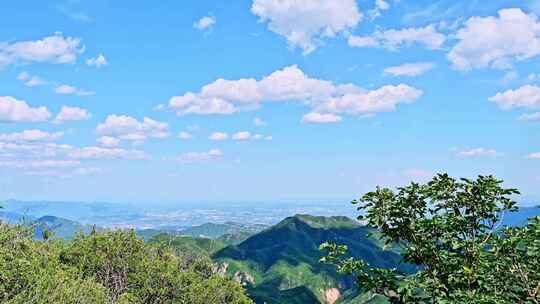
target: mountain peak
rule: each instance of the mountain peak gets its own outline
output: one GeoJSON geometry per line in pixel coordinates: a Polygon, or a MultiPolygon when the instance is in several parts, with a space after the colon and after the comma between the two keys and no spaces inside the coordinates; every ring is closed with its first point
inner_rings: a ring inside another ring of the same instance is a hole
{"type": "Polygon", "coordinates": [[[281,223],[293,220],[300,221],[314,228],[322,229],[337,228],[354,228],[360,226],[358,222],[348,217],[344,216],[316,216],[304,214],[297,214],[293,216],[285,219],[281,223]]]}

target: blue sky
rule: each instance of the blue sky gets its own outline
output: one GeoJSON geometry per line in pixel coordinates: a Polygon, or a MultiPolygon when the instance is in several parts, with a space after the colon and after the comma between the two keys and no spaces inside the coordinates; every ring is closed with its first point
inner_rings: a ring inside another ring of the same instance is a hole
{"type": "Polygon", "coordinates": [[[106,1],[20,1],[2,5],[0,35],[0,198],[95,201],[152,202],[308,199],[354,199],[377,185],[396,186],[414,180],[423,181],[439,171],[458,176],[493,174],[522,191],[525,204],[540,199],[540,3],[536,1],[526,1],[298,0],[184,1],[134,2],[128,6],[106,1]]]}

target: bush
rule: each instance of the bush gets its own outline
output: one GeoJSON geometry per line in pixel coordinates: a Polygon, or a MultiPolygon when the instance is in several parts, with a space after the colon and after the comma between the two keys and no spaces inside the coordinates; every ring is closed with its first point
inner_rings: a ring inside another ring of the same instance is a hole
{"type": "Polygon", "coordinates": [[[23,227],[0,224],[0,303],[84,303],[152,303],[217,303],[233,303],[237,304],[252,303],[240,285],[215,273],[214,266],[207,260],[188,261],[175,255],[169,248],[151,246],[136,237],[134,231],[123,231],[93,232],[87,236],[80,234],[72,241],[37,241],[33,239],[31,231],[23,227]]]}

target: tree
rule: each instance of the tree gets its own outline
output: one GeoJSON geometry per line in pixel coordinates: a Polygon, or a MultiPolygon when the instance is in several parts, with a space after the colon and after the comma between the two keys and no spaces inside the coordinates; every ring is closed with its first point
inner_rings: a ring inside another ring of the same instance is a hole
{"type": "Polygon", "coordinates": [[[364,261],[346,257],[347,247],[325,242],[320,248],[328,253],[321,261],[335,264],[341,272],[356,275],[358,285],[362,290],[373,291],[386,296],[391,303],[540,303],[540,217],[531,220],[527,227],[499,229],[501,217],[505,212],[517,211],[516,203],[511,197],[519,192],[515,189],[504,189],[501,182],[492,176],[480,176],[476,179],[454,179],[445,174],[439,174],[426,184],[413,183],[396,191],[386,188],[379,188],[354,201],[365,214],[359,218],[375,229],[385,244],[402,253],[402,262],[417,266],[415,273],[401,273],[394,269],[384,269],[371,267],[364,261]]]}

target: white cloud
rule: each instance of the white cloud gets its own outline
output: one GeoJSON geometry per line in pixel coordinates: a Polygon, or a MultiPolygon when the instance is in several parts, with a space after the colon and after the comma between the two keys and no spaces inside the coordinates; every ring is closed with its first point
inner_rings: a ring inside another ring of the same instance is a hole
{"type": "Polygon", "coordinates": [[[113,148],[95,147],[91,146],[89,147],[76,148],[68,153],[68,157],[74,159],[124,159],[137,160],[148,159],[148,156],[144,152],[137,150],[129,150],[118,148],[113,148]]]}
{"type": "Polygon", "coordinates": [[[341,121],[342,119],[341,117],[335,114],[329,113],[322,114],[320,113],[312,112],[303,116],[302,121],[304,123],[314,123],[319,124],[336,123],[341,121]]]}
{"type": "Polygon", "coordinates": [[[362,20],[362,14],[359,10],[355,0],[254,0],[251,9],[252,13],[260,17],[260,22],[268,22],[268,28],[273,32],[286,38],[291,47],[300,47],[305,55],[313,51],[322,43],[321,40],[326,37],[334,37],[338,34],[346,31],[356,26],[362,20]]]}
{"type": "Polygon", "coordinates": [[[396,50],[404,46],[409,46],[415,44],[419,44],[424,46],[429,49],[434,50],[441,49],[446,39],[445,35],[437,31],[435,25],[429,25],[421,28],[406,28],[398,30],[394,29],[382,31],[378,30],[371,36],[357,36],[351,35],[348,39],[349,46],[354,47],[383,47],[390,50],[396,50]]]}
{"type": "Polygon", "coordinates": [[[253,124],[258,127],[265,126],[266,126],[266,122],[263,119],[259,118],[254,118],[253,120],[253,124]]]}
{"type": "Polygon", "coordinates": [[[194,136],[190,133],[185,131],[182,131],[178,134],[178,138],[183,140],[187,140],[192,138],[194,136]]]}
{"type": "Polygon", "coordinates": [[[527,158],[532,159],[540,159],[540,152],[536,152],[538,153],[532,153],[527,156],[527,158]]]}
{"type": "Polygon", "coordinates": [[[375,1],[376,5],[376,9],[377,8],[381,10],[388,10],[390,7],[390,5],[386,2],[383,0],[377,0],[375,1]]]}
{"type": "Polygon", "coordinates": [[[141,123],[132,117],[124,115],[109,115],[104,122],[97,126],[96,131],[101,135],[114,136],[124,140],[137,141],[143,141],[149,138],[165,138],[170,136],[168,123],[159,122],[146,117],[145,116],[141,123]]]}
{"type": "Polygon", "coordinates": [[[73,147],[69,145],[52,143],[50,142],[42,142],[32,141],[34,142],[14,143],[4,142],[0,142],[0,155],[4,157],[13,158],[13,157],[22,158],[49,158],[62,156],[69,152],[73,150],[73,147]]]}
{"type": "Polygon", "coordinates": [[[26,72],[22,72],[18,75],[17,79],[23,82],[25,86],[32,87],[38,86],[48,83],[37,75],[31,75],[26,72]]]}
{"type": "Polygon", "coordinates": [[[81,38],[64,37],[61,33],[55,33],[54,35],[46,37],[40,40],[30,41],[20,41],[12,43],[0,43],[0,66],[21,62],[25,63],[30,62],[48,62],[58,64],[70,64],[75,62],[78,55],[84,52],[84,47],[80,45],[81,38]]]}
{"type": "Polygon", "coordinates": [[[454,68],[460,70],[470,70],[476,68],[510,68],[514,61],[519,61],[531,58],[540,54],[540,24],[534,14],[528,15],[518,8],[503,9],[498,12],[498,17],[491,16],[485,17],[471,17],[457,33],[456,37],[459,41],[448,54],[447,57],[452,63],[454,68]]]}
{"type": "Polygon", "coordinates": [[[219,141],[227,140],[228,138],[228,134],[223,132],[213,132],[209,137],[210,140],[219,141]]]}
{"type": "Polygon", "coordinates": [[[508,90],[504,92],[500,92],[493,96],[488,99],[497,104],[501,109],[506,110],[522,107],[531,109],[540,108],[540,87],[533,85],[525,85],[515,90],[508,90]]]}
{"type": "Polygon", "coordinates": [[[234,105],[222,99],[216,98],[215,97],[209,98],[202,98],[192,93],[189,92],[182,96],[175,96],[171,98],[169,103],[169,107],[177,112],[178,115],[191,114],[230,114],[234,113],[238,111],[234,105]]]}
{"type": "Polygon", "coordinates": [[[77,107],[62,106],[60,113],[58,114],[53,122],[53,123],[60,124],[69,121],[78,121],[87,120],[91,118],[91,114],[85,109],[77,107]]]}
{"type": "Polygon", "coordinates": [[[408,28],[397,30],[394,29],[385,31],[379,31],[375,33],[375,37],[382,43],[382,45],[390,49],[396,49],[405,45],[410,45],[414,43],[422,44],[429,49],[440,49],[444,43],[446,39],[445,35],[437,31],[434,25],[429,25],[422,28],[408,28]]]}
{"type": "Polygon", "coordinates": [[[191,152],[185,153],[177,157],[175,160],[181,163],[186,164],[201,162],[215,160],[222,158],[224,154],[221,150],[217,149],[213,149],[206,152],[191,152]]]}
{"type": "Polygon", "coordinates": [[[67,85],[61,85],[57,87],[56,86],[55,92],[59,94],[72,94],[76,92],[77,90],[75,87],[67,85]]]}
{"type": "Polygon", "coordinates": [[[232,138],[233,140],[242,141],[246,141],[250,139],[251,139],[251,133],[247,131],[241,131],[234,134],[233,134],[232,138]]]}
{"type": "Polygon", "coordinates": [[[533,113],[526,113],[521,115],[518,119],[518,120],[523,121],[540,121],[540,112],[537,112],[533,113]]]}
{"type": "Polygon", "coordinates": [[[480,148],[472,148],[474,149],[470,149],[462,150],[457,152],[457,155],[463,157],[493,157],[499,155],[499,154],[496,150],[492,149],[480,148]]]}
{"type": "Polygon", "coordinates": [[[108,147],[118,147],[120,144],[120,140],[114,137],[108,136],[102,136],[97,139],[97,142],[103,146],[108,147]]]}
{"type": "Polygon", "coordinates": [[[37,169],[54,168],[58,168],[75,167],[80,165],[80,161],[68,160],[11,160],[7,161],[0,161],[0,167],[4,167],[22,169],[37,169]]]}
{"type": "Polygon", "coordinates": [[[505,73],[505,75],[499,81],[500,84],[503,85],[507,85],[519,79],[519,73],[516,71],[509,71],[505,73]]]}
{"type": "Polygon", "coordinates": [[[378,17],[381,16],[383,10],[384,11],[390,9],[390,5],[384,0],[376,0],[375,3],[375,8],[372,9],[367,12],[367,15],[371,18],[369,19],[373,20],[378,17]]]}
{"type": "Polygon", "coordinates": [[[217,21],[215,17],[210,15],[209,16],[205,16],[203,17],[193,24],[194,28],[195,28],[202,31],[203,30],[210,30],[216,22],[217,21]]]}
{"type": "Polygon", "coordinates": [[[362,48],[363,47],[377,47],[379,46],[379,42],[373,37],[369,36],[358,36],[352,35],[348,37],[348,42],[349,46],[354,47],[362,48]]]}
{"type": "Polygon", "coordinates": [[[85,90],[81,89],[68,85],[62,84],[64,85],[60,85],[55,88],[55,92],[58,94],[75,94],[79,96],[88,96],[95,95],[95,92],[85,90]]]}
{"type": "Polygon", "coordinates": [[[30,106],[23,100],[18,100],[13,97],[9,96],[0,96],[0,121],[13,122],[43,122],[48,120],[51,115],[47,108],[43,106],[34,108],[30,106]]]}
{"type": "Polygon", "coordinates": [[[404,84],[400,84],[396,86],[392,85],[387,85],[377,89],[369,91],[365,91],[349,92],[340,96],[331,98],[326,102],[322,104],[316,109],[320,113],[345,113],[351,115],[372,115],[379,112],[394,112],[398,104],[403,103],[412,103],[423,95],[422,91],[404,84]]]}
{"type": "Polygon", "coordinates": [[[432,63],[424,62],[419,62],[417,63],[407,63],[397,66],[389,67],[383,70],[385,74],[389,74],[395,76],[409,76],[413,77],[418,76],[432,69],[434,65],[432,63]]]}
{"type": "Polygon", "coordinates": [[[86,64],[89,66],[94,66],[98,68],[108,65],[108,61],[107,60],[103,54],[100,54],[96,57],[89,58],[86,60],[86,64]]]}
{"type": "Polygon", "coordinates": [[[0,141],[7,142],[29,142],[42,141],[40,142],[47,141],[53,141],[57,140],[65,134],[63,132],[59,132],[51,133],[35,129],[30,130],[25,130],[20,132],[0,134],[0,141]]]}
{"type": "Polygon", "coordinates": [[[294,101],[302,102],[321,114],[327,112],[357,114],[372,114],[378,112],[393,111],[398,103],[405,102],[412,102],[422,95],[422,91],[403,84],[395,86],[385,86],[376,90],[369,91],[352,84],[345,84],[337,85],[329,81],[311,78],[305,74],[297,66],[293,65],[274,72],[260,80],[253,79],[227,80],[219,79],[201,88],[200,93],[193,93],[189,92],[182,96],[175,96],[171,98],[168,107],[181,115],[193,113],[202,114],[229,114],[244,110],[251,110],[260,108],[262,103],[294,101]]]}

